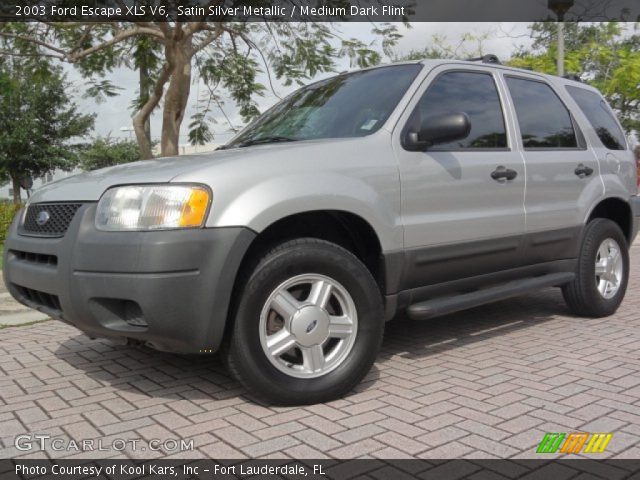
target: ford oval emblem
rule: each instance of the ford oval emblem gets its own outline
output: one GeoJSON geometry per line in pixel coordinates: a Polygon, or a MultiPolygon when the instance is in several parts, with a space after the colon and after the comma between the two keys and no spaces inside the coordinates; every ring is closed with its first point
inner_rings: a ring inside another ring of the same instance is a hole
{"type": "Polygon", "coordinates": [[[306,329],[306,333],[308,334],[312,332],[317,325],[318,324],[318,320],[315,320],[309,324],[306,329]]]}
{"type": "Polygon", "coordinates": [[[37,215],[35,220],[37,225],[42,226],[46,224],[49,220],[50,219],[50,215],[48,211],[44,210],[41,210],[37,215]]]}

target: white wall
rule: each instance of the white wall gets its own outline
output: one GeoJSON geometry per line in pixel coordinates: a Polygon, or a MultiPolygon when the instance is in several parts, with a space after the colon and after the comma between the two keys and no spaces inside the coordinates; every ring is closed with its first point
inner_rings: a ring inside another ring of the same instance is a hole
{"type": "MultiPolygon", "coordinates": [[[[72,171],[68,172],[57,170],[42,177],[34,179],[32,191],[47,183],[80,173],[83,170],[75,169],[72,171]]],[[[10,182],[0,186],[0,199],[13,199],[12,186],[10,182]]],[[[27,197],[27,192],[21,189],[21,196],[24,201],[27,197]]]]}

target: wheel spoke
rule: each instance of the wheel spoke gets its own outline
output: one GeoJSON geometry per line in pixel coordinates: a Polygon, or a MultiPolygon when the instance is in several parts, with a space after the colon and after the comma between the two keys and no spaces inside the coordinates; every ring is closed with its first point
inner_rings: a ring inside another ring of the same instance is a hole
{"type": "Polygon", "coordinates": [[[312,372],[322,369],[325,363],[325,359],[323,350],[321,345],[315,345],[314,346],[302,348],[303,362],[304,368],[312,372]]]}
{"type": "Polygon", "coordinates": [[[300,305],[298,301],[286,290],[282,290],[274,297],[271,307],[286,320],[290,319],[295,313],[299,309],[300,305]]]}
{"type": "Polygon", "coordinates": [[[267,347],[271,355],[277,357],[285,353],[292,348],[296,344],[295,339],[288,331],[283,328],[283,329],[276,333],[267,337],[267,347]]]}
{"type": "Polygon", "coordinates": [[[330,283],[323,280],[319,280],[313,283],[307,300],[308,302],[321,308],[325,308],[331,296],[332,292],[332,286],[330,283]]]}
{"type": "Polygon", "coordinates": [[[613,265],[614,269],[618,269],[622,267],[623,265],[623,259],[621,254],[619,252],[618,255],[614,258],[613,263],[613,265]]]}
{"type": "Polygon", "coordinates": [[[349,336],[353,333],[353,323],[351,319],[347,316],[331,316],[329,326],[329,338],[345,338],[349,336]]]}
{"type": "Polygon", "coordinates": [[[595,274],[598,276],[603,276],[607,271],[607,265],[605,260],[600,260],[597,264],[596,262],[595,270],[595,274]]]}
{"type": "Polygon", "coordinates": [[[597,281],[597,288],[600,293],[600,294],[604,296],[606,291],[606,280],[603,278],[602,277],[598,283],[597,281]]]}
{"type": "Polygon", "coordinates": [[[609,250],[607,242],[603,242],[599,248],[598,250],[598,254],[599,260],[606,260],[609,256],[609,250]]]}

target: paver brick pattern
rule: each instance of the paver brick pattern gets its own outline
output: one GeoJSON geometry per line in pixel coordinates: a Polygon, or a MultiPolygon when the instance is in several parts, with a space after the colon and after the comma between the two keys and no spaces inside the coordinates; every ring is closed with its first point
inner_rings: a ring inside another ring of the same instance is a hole
{"type": "Polygon", "coordinates": [[[29,326],[0,330],[0,457],[41,458],[107,457],[114,458],[370,458],[535,458],[535,449],[545,432],[612,432],[614,437],[602,457],[640,458],[640,246],[632,247],[632,272],[627,297],[616,315],[602,319],[583,319],[570,315],[557,288],[424,322],[395,321],[388,324],[382,351],[373,369],[355,390],[344,398],[326,404],[291,408],[273,407],[259,403],[228,375],[217,356],[182,356],[112,344],[104,340],[91,340],[73,328],[55,321],[29,326]],[[61,440],[62,449],[19,451],[13,441],[20,434],[46,434],[61,440]],[[193,450],[177,451],[172,442],[150,449],[152,439],[193,440],[193,450]],[[67,443],[102,438],[102,451],[77,451],[67,443]],[[136,450],[121,443],[128,439],[140,439],[136,450]]]}

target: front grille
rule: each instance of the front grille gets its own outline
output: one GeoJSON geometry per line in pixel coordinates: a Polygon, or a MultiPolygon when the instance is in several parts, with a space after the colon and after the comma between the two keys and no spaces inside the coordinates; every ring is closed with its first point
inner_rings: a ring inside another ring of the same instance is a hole
{"type": "Polygon", "coordinates": [[[10,254],[12,254],[19,260],[31,263],[35,263],[56,266],[58,262],[57,256],[53,255],[36,253],[14,250],[10,250],[10,254]]]}
{"type": "Polygon", "coordinates": [[[58,296],[44,292],[32,289],[15,284],[12,284],[18,292],[25,300],[38,306],[42,306],[60,313],[62,310],[58,296]]]}
{"type": "Polygon", "coordinates": [[[51,204],[35,204],[29,206],[26,213],[22,230],[26,235],[58,237],[64,236],[77,211],[81,207],[82,203],[53,203],[51,204]]]}

